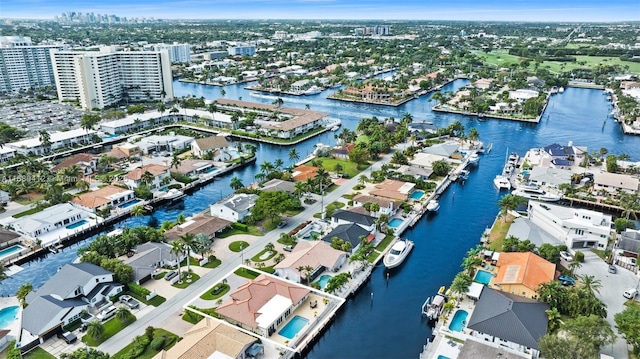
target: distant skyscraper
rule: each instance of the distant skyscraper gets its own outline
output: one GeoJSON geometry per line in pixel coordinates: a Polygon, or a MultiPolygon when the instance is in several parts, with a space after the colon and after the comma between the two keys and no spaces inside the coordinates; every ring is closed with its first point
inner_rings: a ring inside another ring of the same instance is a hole
{"type": "Polygon", "coordinates": [[[190,63],[190,58],[191,54],[190,49],[190,44],[180,44],[176,42],[176,43],[170,45],[168,44],[161,44],[151,45],[157,51],[167,50],[170,56],[171,62],[186,63],[190,63]]]}
{"type": "Polygon", "coordinates": [[[33,88],[39,88],[47,86],[55,86],[55,82],[50,54],[50,49],[54,49],[61,50],[65,49],[65,45],[51,45],[33,46],[30,37],[14,36],[2,36],[0,39],[0,91],[16,91],[33,88]]]}
{"type": "Polygon", "coordinates": [[[238,45],[236,46],[229,46],[228,49],[228,54],[232,56],[251,56],[255,55],[256,51],[256,50],[255,46],[249,45],[238,45]]]}
{"type": "Polygon", "coordinates": [[[171,69],[171,62],[167,51],[138,51],[116,52],[104,49],[100,52],[87,52],[53,51],[52,55],[54,72],[60,101],[78,101],[83,108],[92,109],[99,109],[116,104],[122,100],[134,102],[147,101],[154,101],[173,98],[173,93],[171,69]]]}

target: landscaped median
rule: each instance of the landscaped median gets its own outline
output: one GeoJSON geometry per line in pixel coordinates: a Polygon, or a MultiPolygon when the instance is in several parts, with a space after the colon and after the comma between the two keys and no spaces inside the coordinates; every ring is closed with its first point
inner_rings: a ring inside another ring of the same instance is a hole
{"type": "Polygon", "coordinates": [[[167,350],[173,346],[180,338],[176,335],[168,331],[159,328],[147,327],[144,335],[137,336],[132,342],[111,357],[111,359],[148,359],[152,358],[162,350],[167,350]]]}
{"type": "Polygon", "coordinates": [[[92,328],[91,329],[93,323],[89,323],[89,328],[88,326],[87,333],[82,338],[82,342],[86,343],[90,347],[95,347],[99,345],[135,321],[136,321],[136,317],[130,313],[125,320],[121,320],[117,318],[113,318],[105,323],[97,322],[96,326],[102,326],[102,333],[93,335],[92,328]]]}

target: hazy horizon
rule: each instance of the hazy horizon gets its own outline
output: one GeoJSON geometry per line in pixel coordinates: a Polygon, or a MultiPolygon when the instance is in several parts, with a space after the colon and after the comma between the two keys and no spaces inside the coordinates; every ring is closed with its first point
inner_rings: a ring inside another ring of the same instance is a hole
{"type": "Polygon", "coordinates": [[[98,13],[130,18],[147,18],[185,20],[225,20],[229,19],[268,20],[402,20],[497,21],[540,22],[613,22],[640,21],[640,0],[624,0],[609,2],[591,0],[575,1],[538,0],[534,3],[526,0],[493,0],[480,2],[471,0],[453,0],[443,4],[431,4],[421,0],[406,0],[399,4],[393,4],[387,1],[372,0],[220,0],[213,2],[206,0],[116,0],[105,3],[71,0],[63,2],[56,0],[9,0],[3,2],[0,14],[1,18],[51,19],[66,12],[98,13]]]}

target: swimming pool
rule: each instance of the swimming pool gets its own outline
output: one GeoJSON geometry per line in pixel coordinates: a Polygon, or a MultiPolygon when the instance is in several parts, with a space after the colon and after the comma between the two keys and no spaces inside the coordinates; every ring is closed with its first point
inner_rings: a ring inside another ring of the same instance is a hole
{"type": "Polygon", "coordinates": [[[403,220],[398,218],[393,218],[388,224],[389,227],[396,228],[400,226],[403,222],[403,220]]]}
{"type": "Polygon", "coordinates": [[[210,173],[213,173],[218,171],[220,170],[216,167],[211,167],[209,168],[204,172],[208,174],[210,173]]]}
{"type": "Polygon", "coordinates": [[[127,208],[136,204],[137,204],[141,202],[141,200],[136,198],[128,202],[118,205],[118,208],[127,208]]]}
{"type": "Polygon", "coordinates": [[[424,195],[424,191],[420,190],[415,190],[410,196],[411,199],[416,200],[420,200],[424,195]]]}
{"type": "Polygon", "coordinates": [[[0,259],[2,259],[20,251],[25,248],[19,245],[13,245],[13,246],[6,248],[0,251],[0,259]]]}
{"type": "Polygon", "coordinates": [[[309,321],[309,320],[296,314],[278,333],[278,334],[288,339],[294,338],[298,333],[309,321]]]}
{"type": "Polygon", "coordinates": [[[449,329],[453,331],[461,332],[462,330],[466,325],[467,324],[466,320],[468,315],[468,312],[464,310],[457,310],[455,313],[449,326],[449,329]]]}
{"type": "Polygon", "coordinates": [[[488,285],[493,277],[493,273],[483,270],[478,270],[474,278],[474,282],[475,281],[482,284],[488,285]]]}
{"type": "Polygon", "coordinates": [[[19,309],[19,306],[10,306],[12,307],[8,307],[0,309],[0,328],[7,328],[10,324],[14,322],[19,309]]]}
{"type": "Polygon", "coordinates": [[[440,355],[436,358],[439,359],[449,359],[451,358],[441,355],[440,355]]]}
{"type": "Polygon", "coordinates": [[[323,289],[325,288],[327,283],[332,277],[331,275],[322,275],[318,280],[318,284],[319,284],[321,289],[323,289]]]}
{"type": "Polygon", "coordinates": [[[89,223],[85,220],[81,220],[79,221],[74,223],[67,226],[65,227],[68,229],[74,229],[79,227],[87,223],[89,223]]]}

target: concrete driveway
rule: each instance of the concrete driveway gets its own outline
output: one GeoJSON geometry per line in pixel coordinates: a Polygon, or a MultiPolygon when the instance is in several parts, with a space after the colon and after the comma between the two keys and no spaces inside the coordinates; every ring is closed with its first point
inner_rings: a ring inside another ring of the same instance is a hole
{"type": "Polygon", "coordinates": [[[612,356],[617,359],[623,359],[628,358],[628,351],[632,348],[626,344],[626,340],[619,335],[615,327],[614,314],[621,312],[625,309],[624,303],[628,300],[621,295],[626,289],[638,286],[639,279],[634,273],[619,266],[616,274],[609,273],[607,264],[595,254],[587,250],[584,251],[585,259],[583,266],[576,270],[576,274],[581,275],[591,275],[601,281],[602,287],[596,295],[607,305],[607,320],[618,337],[613,344],[602,349],[602,353],[612,356]]]}

